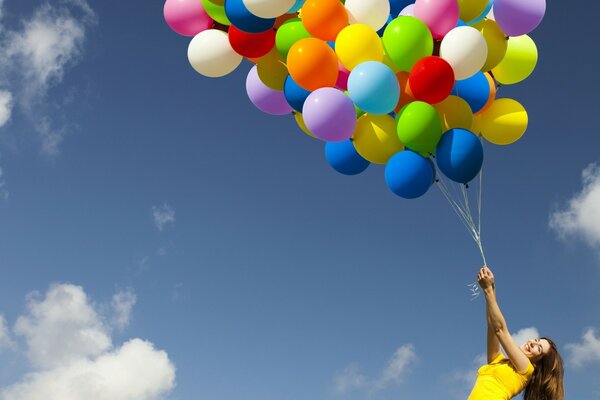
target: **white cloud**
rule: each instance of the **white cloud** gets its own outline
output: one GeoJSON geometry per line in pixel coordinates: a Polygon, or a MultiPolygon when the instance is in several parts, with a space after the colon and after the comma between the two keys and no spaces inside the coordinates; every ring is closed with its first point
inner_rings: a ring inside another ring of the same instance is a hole
{"type": "Polygon", "coordinates": [[[569,353],[569,361],[573,366],[579,367],[590,362],[600,362],[600,337],[596,337],[596,331],[590,328],[584,333],[581,343],[567,344],[566,347],[569,353]]]}
{"type": "Polygon", "coordinates": [[[591,164],[582,172],[583,188],[581,192],[574,195],[565,208],[552,213],[550,217],[550,226],[563,238],[571,236],[579,236],[592,246],[600,246],[600,165],[596,164],[591,164]]]}
{"type": "Polygon", "coordinates": [[[113,324],[117,329],[122,330],[128,326],[130,321],[131,311],[137,300],[136,296],[132,289],[128,289],[117,292],[113,297],[111,303],[114,313],[113,320],[113,324]]]}
{"type": "Polygon", "coordinates": [[[419,360],[412,345],[408,344],[400,347],[396,350],[379,378],[372,380],[368,379],[361,373],[358,364],[351,364],[341,371],[336,373],[334,377],[334,386],[337,393],[343,394],[351,390],[355,390],[362,389],[371,392],[381,390],[387,387],[391,384],[397,384],[401,383],[413,364],[419,360]]]}
{"type": "Polygon", "coordinates": [[[3,175],[4,174],[2,169],[0,166],[0,199],[6,200],[9,196],[9,192],[7,191],[5,187],[6,185],[3,175]]]}
{"type": "Polygon", "coordinates": [[[10,85],[9,90],[40,136],[43,152],[50,155],[58,153],[60,145],[67,131],[56,122],[53,116],[60,111],[46,105],[53,102],[47,99],[48,91],[62,81],[66,72],[80,60],[87,30],[95,21],[95,15],[86,0],[60,0],[52,3],[44,2],[31,17],[23,20],[21,24],[22,28],[15,30],[0,30],[0,82],[10,85]]]}
{"type": "Polygon", "coordinates": [[[11,117],[13,104],[13,99],[12,94],[8,91],[4,90],[0,90],[0,128],[7,124],[11,117]]]}
{"type": "MultiPolygon", "coordinates": [[[[34,368],[18,382],[0,389],[0,397],[4,400],[106,400],[152,400],[163,398],[175,385],[175,369],[166,352],[155,349],[152,343],[136,338],[128,341],[121,346],[115,347],[110,336],[111,328],[103,320],[81,287],[67,284],[53,285],[42,299],[40,293],[34,293],[29,296],[26,314],[18,318],[14,330],[17,337],[23,339],[26,355],[34,368]]],[[[134,301],[133,292],[114,296],[113,305],[119,322],[127,320],[134,301]]]]}
{"type": "Polygon", "coordinates": [[[160,232],[168,225],[173,225],[175,222],[175,212],[171,206],[167,204],[162,204],[164,205],[158,207],[153,205],[152,210],[152,214],[155,225],[160,232]]]}
{"type": "Polygon", "coordinates": [[[527,327],[529,328],[524,328],[515,333],[511,335],[516,344],[519,346],[523,345],[527,340],[539,338],[540,336],[539,332],[538,332],[537,328],[533,327],[527,327]]]}
{"type": "Polygon", "coordinates": [[[9,330],[6,324],[6,321],[3,315],[0,314],[0,351],[1,351],[8,348],[12,348],[14,344],[12,340],[11,339],[9,330]]]}

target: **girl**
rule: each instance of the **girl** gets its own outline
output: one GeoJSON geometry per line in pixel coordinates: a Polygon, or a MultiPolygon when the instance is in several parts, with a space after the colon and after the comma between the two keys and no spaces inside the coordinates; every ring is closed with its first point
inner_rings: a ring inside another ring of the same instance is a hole
{"type": "Polygon", "coordinates": [[[488,267],[484,266],[477,275],[477,280],[485,295],[487,323],[487,357],[488,363],[479,369],[476,383],[468,400],[508,400],[513,398],[523,391],[525,400],[564,400],[563,375],[563,369],[562,360],[553,341],[545,337],[529,340],[520,347],[515,343],[510,334],[503,316],[496,300],[495,285],[493,273],[488,267]],[[500,345],[507,355],[507,359],[500,351],[500,345]]]}

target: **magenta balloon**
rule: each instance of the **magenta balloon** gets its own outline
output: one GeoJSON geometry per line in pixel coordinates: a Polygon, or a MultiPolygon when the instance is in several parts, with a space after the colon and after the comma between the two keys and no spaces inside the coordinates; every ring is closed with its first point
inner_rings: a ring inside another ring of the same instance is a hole
{"type": "Polygon", "coordinates": [[[303,116],[307,129],[318,138],[330,142],[339,142],[350,139],[354,132],[357,123],[356,112],[352,100],[340,90],[333,88],[321,88],[311,93],[306,100],[303,107],[303,116]]]}
{"type": "Polygon", "coordinates": [[[414,8],[414,16],[424,22],[430,29],[434,38],[439,39],[443,38],[449,31],[456,27],[460,16],[460,9],[457,0],[416,0],[414,8]]]}
{"type": "Polygon", "coordinates": [[[338,71],[339,69],[338,79],[336,85],[337,88],[343,90],[343,91],[347,91],[348,89],[347,84],[348,86],[348,79],[350,75],[350,71],[347,70],[341,63],[342,62],[338,62],[339,66],[338,71]]]}
{"type": "Polygon", "coordinates": [[[495,20],[507,36],[519,36],[530,33],[539,25],[545,15],[546,5],[546,0],[495,0],[493,8],[495,20]]]}
{"type": "Polygon", "coordinates": [[[172,30],[181,35],[188,36],[194,36],[203,31],[211,28],[214,22],[208,15],[205,10],[201,0],[166,0],[163,11],[165,20],[172,30]]]}
{"type": "Polygon", "coordinates": [[[246,84],[246,88],[248,96],[253,104],[259,109],[267,114],[276,115],[283,115],[292,113],[292,108],[287,102],[285,98],[284,92],[275,90],[268,87],[260,80],[256,65],[250,71],[247,77],[246,84]]]}

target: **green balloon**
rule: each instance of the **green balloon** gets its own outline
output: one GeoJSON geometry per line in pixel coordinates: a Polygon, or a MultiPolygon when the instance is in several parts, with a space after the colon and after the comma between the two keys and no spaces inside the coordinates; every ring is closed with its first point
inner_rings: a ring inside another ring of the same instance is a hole
{"type": "Polygon", "coordinates": [[[397,130],[398,136],[403,144],[409,149],[419,153],[429,155],[434,154],[437,145],[441,138],[443,131],[442,122],[435,108],[429,104],[424,102],[416,101],[408,104],[401,109],[397,116],[397,130]]]}
{"type": "Polygon", "coordinates": [[[433,38],[429,29],[423,22],[416,18],[408,16],[400,16],[389,23],[384,32],[383,39],[384,48],[386,53],[394,65],[403,71],[410,72],[415,63],[424,57],[433,55],[434,43],[433,38]]]}
{"type": "Polygon", "coordinates": [[[223,25],[228,25],[226,26],[232,25],[225,13],[224,5],[220,5],[210,0],[202,0],[202,3],[207,14],[215,21],[223,25]]]}
{"type": "Polygon", "coordinates": [[[305,28],[300,18],[294,18],[289,20],[288,20],[277,29],[276,38],[276,43],[275,45],[283,60],[286,60],[290,48],[298,41],[304,38],[308,38],[312,37],[305,28]]]}

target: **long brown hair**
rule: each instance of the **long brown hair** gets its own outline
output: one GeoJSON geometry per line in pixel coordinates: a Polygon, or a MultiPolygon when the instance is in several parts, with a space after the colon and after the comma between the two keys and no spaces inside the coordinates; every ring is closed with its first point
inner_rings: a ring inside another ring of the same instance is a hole
{"type": "Polygon", "coordinates": [[[563,378],[564,372],[562,359],[554,342],[546,337],[539,338],[544,339],[548,341],[550,345],[550,349],[548,353],[544,355],[541,359],[534,364],[534,372],[525,389],[524,396],[524,400],[564,400],[564,393],[563,378]]]}

